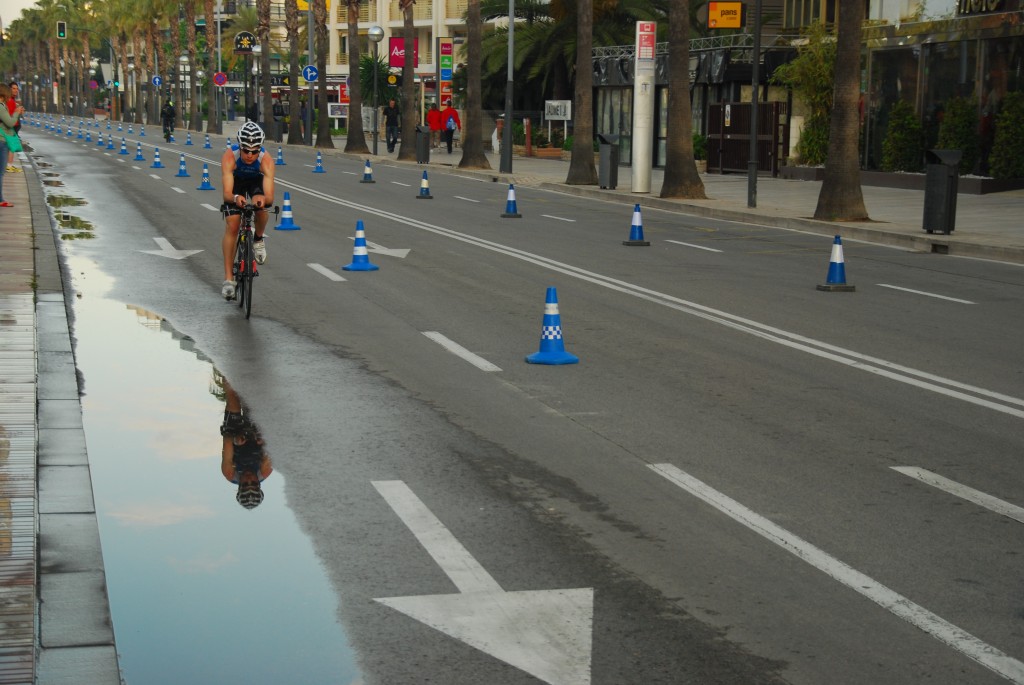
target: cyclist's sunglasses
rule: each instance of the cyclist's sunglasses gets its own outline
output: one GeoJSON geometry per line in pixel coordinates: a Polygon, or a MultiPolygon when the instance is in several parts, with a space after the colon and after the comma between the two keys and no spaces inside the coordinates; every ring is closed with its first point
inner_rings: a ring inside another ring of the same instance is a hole
{"type": "Polygon", "coordinates": [[[255,148],[245,148],[243,147],[239,149],[242,153],[251,154],[257,154],[261,151],[259,147],[255,148]]]}

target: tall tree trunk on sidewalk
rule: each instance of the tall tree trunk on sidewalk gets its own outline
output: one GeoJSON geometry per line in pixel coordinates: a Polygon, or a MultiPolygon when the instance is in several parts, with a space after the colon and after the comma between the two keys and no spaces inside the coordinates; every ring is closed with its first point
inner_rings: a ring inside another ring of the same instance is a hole
{"type": "Polygon", "coordinates": [[[592,60],[593,0],[579,0],[577,7],[577,33],[574,104],[575,119],[573,133],[573,144],[566,184],[573,185],[596,185],[598,181],[593,151],[593,94],[592,90],[593,74],[592,60]]]}
{"type": "Polygon", "coordinates": [[[463,153],[458,168],[491,169],[483,149],[482,128],[481,62],[482,30],[480,0],[469,0],[467,11],[467,62],[466,113],[462,137],[463,153]]]}
{"type": "Polygon", "coordinates": [[[858,149],[860,118],[859,114],[860,60],[862,26],[865,16],[864,0],[842,0],[838,10],[834,98],[831,117],[828,152],[822,185],[814,215],[815,219],[830,221],[855,221],[868,219],[861,188],[858,149]]]}
{"type": "Polygon", "coordinates": [[[408,161],[416,161],[416,141],[415,128],[418,122],[416,91],[414,80],[414,62],[415,56],[414,41],[415,33],[413,12],[415,0],[400,0],[400,7],[403,13],[404,64],[402,69],[403,79],[401,92],[402,102],[401,110],[402,132],[401,144],[399,148],[397,159],[408,161]]]}
{"type": "Polygon", "coordinates": [[[321,76],[317,81],[317,115],[318,121],[315,147],[333,149],[334,145],[330,133],[330,121],[329,116],[326,83],[327,66],[329,47],[329,35],[327,25],[327,15],[326,0],[312,0],[311,6],[314,12],[315,46],[317,69],[321,76]]]}
{"type": "Polygon", "coordinates": [[[207,80],[207,100],[208,110],[207,133],[219,135],[222,133],[222,127],[218,97],[220,88],[214,82],[213,77],[217,69],[217,27],[214,4],[214,0],[204,0],[204,14],[206,25],[206,48],[207,62],[206,66],[207,80]]]}
{"type": "Polygon", "coordinates": [[[286,31],[289,49],[289,129],[287,143],[295,145],[303,144],[302,127],[300,112],[298,79],[300,71],[299,66],[299,18],[297,0],[285,0],[286,31]]]}
{"type": "MultiPolygon", "coordinates": [[[[361,114],[363,99],[361,91],[359,35],[358,30],[359,8],[359,0],[347,0],[347,14],[348,58],[349,78],[348,92],[350,100],[346,143],[344,151],[350,153],[365,154],[369,153],[361,114]]],[[[377,103],[373,102],[375,108],[377,103]]]]}
{"type": "Polygon", "coordinates": [[[660,197],[668,198],[706,199],[704,185],[697,171],[694,158],[689,80],[689,0],[671,0],[669,7],[669,70],[667,128],[668,134],[664,178],[660,197]]]}

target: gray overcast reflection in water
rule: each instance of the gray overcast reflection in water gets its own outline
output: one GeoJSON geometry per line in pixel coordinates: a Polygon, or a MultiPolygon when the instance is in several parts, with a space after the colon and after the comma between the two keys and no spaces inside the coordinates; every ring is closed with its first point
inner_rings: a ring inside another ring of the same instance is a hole
{"type": "MultiPolygon", "coordinates": [[[[221,426],[225,405],[212,365],[157,316],[105,298],[111,281],[94,263],[71,254],[68,259],[76,293],[74,312],[77,362],[84,379],[84,422],[117,647],[124,681],[129,685],[200,683],[298,683],[351,685],[362,683],[349,642],[337,618],[337,599],[306,535],[301,531],[285,500],[283,478],[276,470],[263,482],[264,502],[250,511],[235,502],[236,487],[221,474],[221,426]]],[[[274,454],[274,435],[264,435],[271,459],[274,454]]]]}

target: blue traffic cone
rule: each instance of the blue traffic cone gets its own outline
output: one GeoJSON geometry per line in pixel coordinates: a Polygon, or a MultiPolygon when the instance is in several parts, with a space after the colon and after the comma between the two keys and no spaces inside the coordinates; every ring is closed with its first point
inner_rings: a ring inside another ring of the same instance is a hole
{"type": "Polygon", "coordinates": [[[176,140],[172,131],[169,135],[168,140],[167,142],[172,143],[176,142],[176,140]]]}
{"type": "Polygon", "coordinates": [[[841,237],[836,235],[833,242],[826,284],[817,286],[817,290],[832,292],[855,292],[855,286],[846,284],[844,258],[841,237]]]}
{"type": "Polygon", "coordinates": [[[379,269],[379,266],[370,263],[364,233],[364,228],[362,220],[357,220],[356,235],[354,245],[353,258],[353,262],[347,265],[342,267],[342,270],[351,271],[374,271],[379,269]]]}
{"type": "Polygon", "coordinates": [[[110,120],[108,119],[106,123],[106,130],[111,130],[112,128],[110,120]]]}
{"type": "Polygon", "coordinates": [[[210,138],[208,133],[205,136],[204,149],[212,149],[210,138]]]}
{"type": "Polygon", "coordinates": [[[133,133],[133,125],[131,124],[129,124],[128,128],[128,132],[131,136],[133,133]]]}
{"type": "Polygon", "coordinates": [[[67,132],[66,133],[67,137],[72,137],[73,133],[72,126],[69,124],[67,128],[67,132]]]}
{"type": "Polygon", "coordinates": [[[539,351],[525,358],[528,363],[537,364],[558,365],[579,363],[579,358],[565,351],[561,327],[556,289],[552,286],[547,289],[539,351]]]}
{"type": "MultiPolygon", "coordinates": [[[[107,150],[114,150],[115,148],[114,142],[114,138],[112,134],[108,134],[108,143],[106,147],[107,150]]],[[[70,134],[70,130],[69,128],[69,132],[70,134]]]]}
{"type": "Polygon", "coordinates": [[[426,170],[424,170],[422,176],[419,193],[416,197],[419,199],[433,199],[433,197],[430,193],[429,186],[428,175],[426,170]]]}
{"type": "Polygon", "coordinates": [[[92,132],[88,130],[87,129],[85,138],[85,142],[90,143],[92,142],[91,133],[92,132]]]}
{"type": "MultiPolygon", "coordinates": [[[[103,134],[102,132],[98,134],[97,143],[97,147],[101,147],[104,146],[103,134]]],[[[58,133],[59,135],[59,130],[58,133]]]]}
{"type": "Polygon", "coordinates": [[[140,137],[145,137],[145,129],[144,127],[140,127],[140,137]]]}
{"type": "Polygon", "coordinates": [[[155,147],[154,157],[154,161],[150,168],[165,168],[161,161],[160,156],[159,149],[155,147]]]}
{"type": "Polygon", "coordinates": [[[322,163],[322,153],[319,151],[317,151],[316,158],[316,164],[314,170],[313,168],[313,173],[326,173],[322,163]]]}
{"type": "Polygon", "coordinates": [[[142,153],[142,149],[141,142],[137,142],[137,151],[135,156],[134,161],[145,161],[142,153]]]}
{"type": "Polygon", "coordinates": [[[233,146],[232,145],[231,139],[229,136],[226,140],[226,149],[231,150],[233,146]]]}
{"type": "Polygon", "coordinates": [[[192,146],[193,144],[191,136],[191,131],[187,132],[187,136],[185,144],[187,146],[192,146]]]}
{"type": "Polygon", "coordinates": [[[117,131],[119,132],[123,132],[123,126],[121,122],[118,123],[117,131]]]}
{"type": "Polygon", "coordinates": [[[126,139],[122,136],[119,152],[118,154],[123,155],[127,155],[128,153],[126,145],[126,139]]]}
{"type": "Polygon", "coordinates": [[[77,139],[81,140],[84,139],[84,135],[82,127],[80,123],[78,130],[77,139]]]}
{"type": "Polygon", "coordinates": [[[282,166],[287,165],[283,157],[283,149],[279,145],[277,157],[275,161],[275,165],[282,166]]]}
{"type": "Polygon", "coordinates": [[[372,168],[371,163],[369,159],[366,159],[364,167],[364,173],[363,177],[360,182],[363,183],[375,183],[375,182],[372,176],[372,168]]]}
{"type": "Polygon", "coordinates": [[[636,203],[634,208],[629,239],[626,241],[622,241],[622,244],[628,246],[649,246],[651,242],[644,240],[640,204],[636,203]]]}
{"type": "Polygon", "coordinates": [[[509,188],[505,212],[501,214],[501,218],[521,218],[521,214],[518,213],[517,208],[514,185],[510,183],[509,188]]]}
{"type": "Polygon", "coordinates": [[[302,228],[294,223],[290,197],[290,193],[286,191],[284,196],[280,222],[275,226],[275,230],[299,230],[302,228]]]}
{"type": "Polygon", "coordinates": [[[179,167],[178,171],[175,175],[175,177],[188,177],[190,176],[187,171],[186,164],[185,155],[182,153],[180,156],[179,167]]]}
{"type": "Polygon", "coordinates": [[[211,183],[208,169],[208,165],[204,162],[203,167],[201,181],[201,185],[197,187],[197,190],[203,190],[201,191],[211,190],[215,190],[211,183]]]}

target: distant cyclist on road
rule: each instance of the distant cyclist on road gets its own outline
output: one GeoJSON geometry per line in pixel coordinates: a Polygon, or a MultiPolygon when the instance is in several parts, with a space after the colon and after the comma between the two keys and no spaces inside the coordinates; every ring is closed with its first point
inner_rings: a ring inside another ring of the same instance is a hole
{"type": "Polygon", "coordinates": [[[163,134],[166,141],[169,142],[173,134],[175,125],[176,115],[176,111],[172,101],[167,101],[160,111],[163,127],[163,134]]]}
{"type": "Polygon", "coordinates": [[[236,500],[239,504],[247,509],[253,509],[265,499],[260,483],[273,472],[273,468],[258,427],[250,421],[238,395],[226,380],[222,379],[226,400],[224,416],[220,430],[223,440],[221,470],[227,480],[238,485],[236,500]]]}
{"type": "Polygon", "coordinates": [[[224,204],[222,208],[226,221],[222,242],[225,277],[221,293],[226,300],[234,299],[236,284],[232,277],[232,265],[237,237],[241,221],[241,210],[245,205],[247,194],[252,204],[260,208],[255,217],[255,238],[253,246],[257,263],[263,265],[267,259],[264,235],[269,216],[265,208],[273,205],[275,164],[271,157],[261,148],[266,135],[260,126],[251,121],[244,124],[237,134],[237,144],[225,152],[222,158],[222,183],[224,204]]]}

